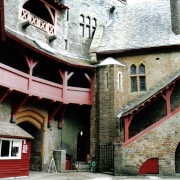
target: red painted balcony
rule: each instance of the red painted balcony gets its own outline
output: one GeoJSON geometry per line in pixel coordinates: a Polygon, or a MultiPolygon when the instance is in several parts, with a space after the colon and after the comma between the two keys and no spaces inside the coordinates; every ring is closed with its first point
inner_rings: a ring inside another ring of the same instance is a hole
{"type": "Polygon", "coordinates": [[[21,92],[22,92],[31,96],[36,96],[40,98],[50,99],[50,100],[62,102],[66,104],[70,103],[91,105],[92,104],[91,93],[91,89],[89,88],[84,88],[74,87],[64,86],[60,84],[55,83],[39,78],[32,76],[5,65],[1,63],[0,64],[0,86],[3,86],[8,88],[11,90],[15,90],[21,92]]]}

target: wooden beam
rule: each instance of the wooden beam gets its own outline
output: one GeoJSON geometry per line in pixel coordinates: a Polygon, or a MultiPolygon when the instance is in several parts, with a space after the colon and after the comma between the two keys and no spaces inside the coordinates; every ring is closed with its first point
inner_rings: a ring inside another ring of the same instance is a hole
{"type": "Polygon", "coordinates": [[[54,108],[52,104],[50,108],[49,107],[48,118],[48,127],[51,127],[52,121],[54,117],[57,113],[62,107],[62,104],[56,104],[55,103],[54,108]]]}
{"type": "Polygon", "coordinates": [[[15,101],[17,102],[14,102],[14,98],[12,104],[11,116],[11,120],[9,120],[13,123],[15,123],[16,119],[16,117],[15,117],[17,113],[19,110],[28,99],[29,97],[29,95],[24,96],[22,99],[17,98],[19,99],[15,101]]]}
{"type": "Polygon", "coordinates": [[[162,94],[162,97],[165,99],[166,103],[166,111],[167,115],[171,113],[171,107],[170,98],[173,91],[175,87],[175,86],[174,82],[171,87],[167,86],[168,88],[165,89],[165,94],[162,94]]]}
{"type": "Polygon", "coordinates": [[[126,142],[129,138],[129,127],[132,120],[134,116],[133,114],[130,116],[125,118],[124,121],[124,142],[126,142]]]}
{"type": "Polygon", "coordinates": [[[3,0],[0,0],[0,42],[1,42],[5,41],[5,32],[4,17],[4,4],[3,0]]]}
{"type": "Polygon", "coordinates": [[[0,98],[0,102],[1,104],[6,97],[7,97],[10,92],[12,92],[12,90],[10,89],[6,89],[2,94],[0,98]]]}
{"type": "Polygon", "coordinates": [[[58,127],[60,129],[62,129],[62,121],[65,113],[68,105],[64,105],[63,108],[59,122],[58,127]]]}

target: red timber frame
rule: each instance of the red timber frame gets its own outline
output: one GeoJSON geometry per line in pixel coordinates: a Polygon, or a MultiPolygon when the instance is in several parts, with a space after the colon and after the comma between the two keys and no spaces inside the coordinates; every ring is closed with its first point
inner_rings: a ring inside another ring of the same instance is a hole
{"type": "MultiPolygon", "coordinates": [[[[124,120],[124,139],[125,145],[126,147],[129,143],[126,142],[129,140],[129,127],[135,115],[136,114],[143,109],[148,105],[150,104],[155,100],[161,96],[165,99],[166,103],[166,115],[168,115],[164,118],[162,119],[163,121],[167,119],[166,117],[168,117],[169,118],[175,114],[173,113],[177,113],[176,111],[179,111],[180,108],[178,108],[175,112],[172,113],[171,110],[170,98],[174,88],[175,88],[176,83],[179,83],[180,77],[177,77],[175,80],[162,89],[160,90],[156,93],[141,104],[135,108],[129,111],[122,115],[122,119],[124,120]]],[[[159,123],[158,122],[153,125],[159,125],[159,123]]],[[[153,128],[156,126],[152,126],[153,128]]],[[[138,134],[142,134],[142,131],[141,133],[138,134]]],[[[149,128],[146,129],[149,130],[149,128]]],[[[143,131],[146,132],[148,131],[143,131]]],[[[137,137],[139,137],[138,135],[137,137]]]]}
{"type": "Polygon", "coordinates": [[[2,41],[3,42],[5,39],[5,34],[4,19],[4,4],[3,0],[1,0],[0,3],[0,45],[2,41]]]}
{"type": "Polygon", "coordinates": [[[14,93],[18,94],[18,97],[12,98],[12,103],[11,122],[15,122],[17,113],[22,106],[29,100],[32,98],[37,100],[35,101],[40,101],[44,100],[48,101],[49,110],[48,111],[48,126],[50,127],[53,119],[58,112],[61,111],[60,120],[59,118],[58,128],[62,128],[62,120],[66,111],[68,104],[88,105],[92,105],[92,75],[94,68],[91,66],[74,65],[56,58],[55,57],[29,45],[11,35],[6,32],[6,42],[14,44],[20,47],[21,51],[28,66],[28,72],[26,73],[23,72],[1,63],[0,64],[0,103],[4,102],[3,101],[9,94],[14,93]],[[61,64],[63,68],[61,69],[58,68],[58,73],[62,80],[62,84],[55,83],[44,79],[33,76],[33,70],[40,60],[36,59],[38,57],[44,57],[49,59],[54,62],[61,64]],[[68,81],[77,71],[81,71],[83,76],[87,79],[91,87],[87,88],[68,86],[68,81]],[[32,50],[34,52],[30,55],[28,55],[28,52],[32,50]]]}

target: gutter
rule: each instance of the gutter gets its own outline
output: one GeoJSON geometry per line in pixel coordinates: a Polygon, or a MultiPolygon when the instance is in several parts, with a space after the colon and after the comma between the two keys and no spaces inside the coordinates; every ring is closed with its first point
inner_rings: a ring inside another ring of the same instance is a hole
{"type": "Polygon", "coordinates": [[[172,49],[170,48],[174,49],[175,48],[180,49],[180,44],[171,44],[167,45],[157,46],[147,47],[143,47],[128,49],[122,49],[112,50],[102,51],[98,51],[97,54],[114,54],[121,53],[119,54],[123,53],[138,52],[147,51],[151,51],[163,49],[172,49]]]}
{"type": "Polygon", "coordinates": [[[6,41],[5,40],[5,33],[4,18],[4,4],[3,0],[0,0],[0,42],[6,41]]]}

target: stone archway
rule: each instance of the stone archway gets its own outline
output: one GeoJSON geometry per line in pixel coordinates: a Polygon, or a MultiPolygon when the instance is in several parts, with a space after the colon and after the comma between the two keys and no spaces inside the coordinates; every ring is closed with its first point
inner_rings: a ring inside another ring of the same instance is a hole
{"type": "Polygon", "coordinates": [[[176,149],[175,156],[175,171],[176,173],[180,173],[180,141],[176,149]]]}
{"type": "Polygon", "coordinates": [[[135,166],[134,168],[136,173],[134,174],[147,174],[143,172],[147,172],[150,173],[155,174],[159,173],[158,160],[158,153],[150,153],[140,158],[140,159],[135,161],[135,166]],[[154,166],[155,164],[156,167],[152,169],[147,166],[152,165],[154,166]],[[147,167],[148,169],[145,168],[147,167]]]}
{"type": "Polygon", "coordinates": [[[34,139],[31,144],[31,151],[30,166],[30,170],[39,171],[41,171],[42,164],[43,158],[43,141],[45,122],[45,117],[42,113],[35,109],[23,109],[19,111],[16,116],[16,124],[19,126],[34,137],[34,139]]]}
{"type": "Polygon", "coordinates": [[[175,173],[180,173],[180,133],[176,133],[176,137],[174,141],[171,146],[171,154],[175,155],[174,156],[174,161],[175,161],[174,165],[175,173]]]}

